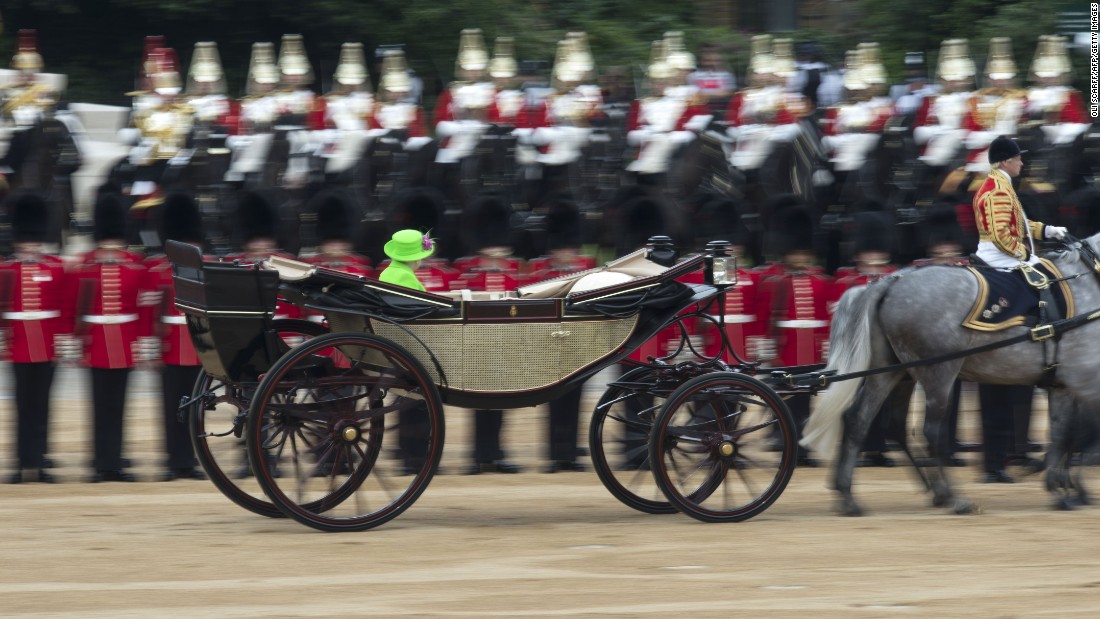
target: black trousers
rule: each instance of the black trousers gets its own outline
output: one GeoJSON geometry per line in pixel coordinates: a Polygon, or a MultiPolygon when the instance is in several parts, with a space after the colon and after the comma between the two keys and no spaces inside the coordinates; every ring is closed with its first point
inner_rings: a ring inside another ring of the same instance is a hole
{"type": "Polygon", "coordinates": [[[194,468],[197,464],[186,418],[181,421],[179,407],[182,398],[189,397],[197,379],[202,370],[201,366],[185,366],[164,364],[161,369],[163,425],[168,468],[172,470],[194,468]]]}
{"type": "Polygon", "coordinates": [[[548,430],[549,442],[549,460],[557,462],[574,462],[578,455],[577,442],[580,410],[580,404],[583,388],[583,383],[561,397],[549,402],[548,430]]]}
{"type": "Polygon", "coordinates": [[[47,452],[48,421],[50,402],[50,392],[56,365],[52,362],[39,363],[12,363],[17,417],[17,455],[20,469],[41,469],[42,461],[47,452]]]}
{"type": "Polygon", "coordinates": [[[1015,448],[1015,431],[1016,419],[1030,419],[1032,399],[1034,390],[1033,386],[1013,386],[980,384],[978,388],[982,422],[982,429],[985,470],[992,471],[1003,469],[1015,448]]]}
{"type": "Polygon", "coordinates": [[[504,459],[504,454],[500,441],[500,437],[503,424],[503,410],[475,410],[475,429],[473,458],[476,463],[486,464],[504,459]]]}
{"type": "Polygon", "coordinates": [[[91,368],[91,384],[93,403],[94,455],[93,467],[98,471],[118,471],[122,469],[123,426],[127,384],[131,368],[91,368]]]}

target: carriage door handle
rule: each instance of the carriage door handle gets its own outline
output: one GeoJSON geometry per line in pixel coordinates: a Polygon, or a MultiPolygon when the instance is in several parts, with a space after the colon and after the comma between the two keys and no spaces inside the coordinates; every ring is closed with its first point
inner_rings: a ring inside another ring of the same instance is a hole
{"type": "Polygon", "coordinates": [[[560,330],[558,331],[554,331],[550,333],[550,337],[555,338],[563,338],[569,336],[573,332],[566,330],[560,330]]]}

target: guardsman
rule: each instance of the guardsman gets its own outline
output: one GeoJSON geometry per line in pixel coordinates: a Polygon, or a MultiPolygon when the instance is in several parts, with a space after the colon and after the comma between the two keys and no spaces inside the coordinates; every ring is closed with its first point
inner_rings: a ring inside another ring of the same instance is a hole
{"type": "Polygon", "coordinates": [[[42,118],[51,116],[59,97],[59,93],[38,78],[43,68],[43,60],[38,49],[36,30],[20,30],[17,34],[17,44],[11,67],[16,71],[15,80],[4,87],[0,95],[2,106],[0,117],[5,123],[17,128],[27,128],[36,125],[42,118]]]}
{"type": "MultiPolygon", "coordinates": [[[[293,255],[279,248],[278,237],[279,218],[276,207],[264,192],[256,191],[246,191],[240,196],[235,215],[236,221],[241,237],[241,252],[226,256],[227,261],[239,260],[243,263],[255,264],[273,256],[293,258],[293,255]]],[[[296,305],[279,301],[276,305],[275,319],[299,318],[301,309],[296,305]]]]}
{"type": "Polygon", "coordinates": [[[56,363],[55,337],[72,332],[73,290],[62,259],[44,252],[49,232],[49,215],[45,201],[36,194],[27,193],[11,197],[14,255],[0,264],[0,321],[5,333],[7,352],[11,362],[16,414],[16,470],[9,479],[10,483],[29,481],[52,483],[56,480],[47,471],[47,448],[50,395],[56,363]]]}
{"type": "MultiPolygon", "coordinates": [[[[161,380],[162,420],[166,461],[162,481],[181,479],[205,479],[205,475],[199,470],[187,424],[180,411],[181,401],[190,395],[202,370],[201,363],[193,345],[184,315],[176,308],[172,264],[164,254],[150,257],[146,262],[149,281],[146,287],[157,292],[157,304],[153,306],[152,337],[156,338],[156,345],[149,347],[159,354],[161,380]]],[[[181,192],[174,192],[167,195],[161,210],[159,226],[161,238],[190,244],[201,248],[203,244],[202,219],[197,203],[191,195],[181,192]]]]}
{"type": "MultiPolygon", "coordinates": [[[[468,289],[474,291],[503,292],[514,290],[519,284],[518,262],[510,257],[512,250],[510,239],[512,210],[510,206],[496,196],[482,196],[471,204],[470,212],[474,233],[472,243],[479,255],[470,260],[461,262],[463,273],[452,285],[458,289],[468,289]]],[[[522,471],[520,466],[507,460],[503,451],[500,438],[503,425],[503,410],[475,410],[474,423],[474,448],[471,462],[466,470],[467,474],[492,473],[516,473],[522,471]]]]}
{"type": "MultiPolygon", "coordinates": [[[[988,147],[997,135],[1016,135],[1027,108],[1028,92],[1018,87],[1017,71],[1011,50],[1011,40],[1006,37],[995,37],[990,40],[989,55],[986,65],[987,87],[978,90],[970,100],[969,110],[963,125],[968,129],[966,144],[969,152],[966,170],[983,176],[989,172],[988,147]]],[[[975,185],[982,183],[980,179],[975,181],[975,185]]]]}
{"type": "Polygon", "coordinates": [[[489,110],[494,101],[495,89],[487,74],[489,58],[480,29],[464,29],[460,36],[460,47],[456,61],[456,81],[451,83],[438,98],[433,120],[437,136],[442,142],[435,161],[441,164],[455,164],[473,153],[483,132],[488,128],[489,110]]]}
{"type": "Polygon", "coordinates": [[[703,95],[699,87],[694,84],[689,77],[697,70],[695,56],[685,48],[682,31],[665,32],[665,61],[671,68],[675,75],[672,86],[665,88],[665,95],[676,98],[684,102],[686,120],[684,122],[684,128],[697,133],[706,128],[713,116],[708,106],[707,97],[703,95]]]}
{"type": "Polygon", "coordinates": [[[234,111],[234,103],[226,94],[226,83],[216,42],[196,42],[188,72],[187,82],[184,99],[193,112],[196,123],[209,127],[217,126],[226,127],[236,122],[234,111]]]}
{"type": "Polygon", "coordinates": [[[333,76],[333,89],[317,102],[323,113],[325,130],[318,133],[325,161],[324,174],[339,174],[354,166],[361,158],[369,139],[370,118],[374,114],[375,100],[366,66],[362,43],[347,42],[342,44],[338,63],[333,76]]]}
{"type": "Polygon", "coordinates": [[[552,74],[551,84],[554,91],[544,102],[545,112],[541,124],[534,132],[533,142],[541,148],[536,160],[544,166],[549,166],[558,171],[554,172],[544,169],[544,176],[558,177],[564,166],[578,161],[582,155],[582,150],[589,144],[593,122],[605,116],[602,107],[602,94],[599,88],[592,83],[595,78],[595,69],[592,57],[587,47],[587,37],[582,32],[569,33],[558,44],[552,74]]]}
{"type": "MultiPolygon", "coordinates": [[[[770,314],[768,334],[773,341],[776,354],[775,365],[786,367],[823,364],[828,349],[829,319],[828,304],[832,281],[816,264],[815,219],[810,209],[791,196],[773,199],[770,210],[778,224],[772,227],[782,235],[775,239],[775,252],[781,259],[766,269],[761,285],[761,308],[770,314]]],[[[787,401],[796,422],[800,427],[809,416],[809,394],[796,394],[787,401]]],[[[800,464],[813,466],[814,462],[800,449],[800,464]]]]}
{"type": "MultiPolygon", "coordinates": [[[[737,283],[722,296],[724,317],[717,327],[723,331],[737,358],[725,354],[722,360],[735,366],[740,361],[757,361],[761,352],[769,352],[761,349],[769,316],[760,308],[760,272],[752,268],[748,254],[749,233],[742,220],[741,210],[737,203],[727,198],[716,196],[701,207],[699,224],[705,231],[699,238],[704,241],[723,240],[730,242],[729,252],[738,260],[737,283]]],[[[723,352],[721,335],[714,332],[715,324],[707,322],[702,325],[707,356],[713,356],[723,352]]],[[[715,313],[710,317],[716,322],[720,317],[715,313]]]]}
{"type": "MultiPolygon", "coordinates": [[[[349,200],[335,190],[321,195],[316,209],[318,249],[317,254],[304,258],[308,263],[353,274],[371,277],[374,273],[370,259],[354,252],[352,240],[355,236],[355,222],[349,200]]],[[[310,319],[315,320],[311,314],[310,319]]]]}
{"type": "MultiPolygon", "coordinates": [[[[854,220],[854,265],[837,271],[831,290],[828,306],[830,321],[841,296],[849,289],[871,283],[895,271],[896,267],[891,262],[894,246],[894,221],[889,214],[880,210],[867,210],[856,214],[854,220]]],[[[872,424],[863,444],[864,457],[859,464],[874,466],[893,466],[895,462],[885,454],[887,437],[892,429],[892,421],[903,419],[909,400],[891,396],[883,405],[872,424]]]]}
{"type": "Polygon", "coordinates": [[[837,172],[850,172],[862,168],[868,156],[878,144],[888,122],[893,114],[894,108],[892,101],[882,93],[885,83],[885,73],[879,60],[877,44],[862,44],[848,55],[848,66],[844,76],[845,101],[828,109],[823,120],[825,136],[822,140],[830,152],[830,161],[837,172]]]}
{"type": "Polygon", "coordinates": [[[139,338],[149,332],[142,318],[156,297],[148,287],[147,273],[140,256],[126,250],[127,222],[125,206],[120,195],[104,192],[95,205],[94,233],[95,248],[86,254],[74,271],[76,286],[76,334],[84,339],[85,364],[90,368],[94,423],[94,471],[92,482],[113,481],[128,482],[136,480],[123,466],[123,426],[128,378],[135,364],[134,347],[139,338]]]}
{"type": "MultiPolygon", "coordinates": [[[[680,83],[683,73],[673,62],[673,56],[669,51],[668,40],[653,42],[651,53],[651,61],[647,71],[651,90],[650,96],[636,101],[628,115],[627,134],[628,143],[639,147],[634,161],[627,165],[627,170],[643,175],[661,174],[667,171],[674,151],[696,138],[693,130],[701,130],[710,119],[709,111],[695,88],[680,83]]],[[[688,64],[682,57],[690,54],[681,50],[679,54],[681,66],[688,64]]]]}
{"type": "Polygon", "coordinates": [[[397,49],[387,49],[384,55],[376,105],[374,113],[370,119],[370,128],[386,132],[392,131],[404,134],[406,138],[405,147],[410,150],[418,149],[430,141],[427,134],[423,110],[418,104],[409,102],[407,96],[412,88],[403,50],[397,49]]]}
{"type": "Polygon", "coordinates": [[[495,42],[494,51],[488,70],[494,84],[495,94],[489,113],[489,122],[500,125],[504,125],[519,129],[531,129],[531,123],[526,102],[526,95],[515,87],[518,68],[514,55],[514,40],[510,37],[498,37],[495,42]]]}
{"type": "Polygon", "coordinates": [[[730,156],[730,163],[742,171],[757,170],[772,151],[775,143],[793,140],[801,131],[798,120],[812,112],[806,99],[799,94],[786,92],[787,79],[796,69],[789,53],[789,40],[780,40],[775,47],[769,34],[753,36],[749,72],[749,87],[733,95],[726,113],[726,121],[730,126],[727,133],[736,141],[730,156]]]}
{"type": "MultiPolygon", "coordinates": [[[[594,268],[596,260],[579,254],[581,244],[583,219],[577,206],[571,201],[559,199],[549,205],[545,218],[546,242],[549,258],[532,262],[539,267],[528,278],[531,282],[551,279],[594,268]]],[[[548,418],[549,460],[544,470],[549,473],[568,471],[583,471],[585,466],[576,459],[583,452],[578,446],[580,404],[583,388],[583,384],[566,394],[550,402],[548,418]]]]}
{"type": "Polygon", "coordinates": [[[967,39],[949,39],[942,42],[938,61],[937,78],[941,87],[941,93],[923,98],[914,120],[914,141],[924,149],[919,159],[931,168],[942,168],[956,159],[962,149],[968,130],[964,125],[964,120],[969,110],[976,71],[968,50],[967,39]]]}
{"type": "Polygon", "coordinates": [[[314,78],[312,66],[306,54],[302,36],[298,34],[287,34],[282,37],[277,64],[280,74],[280,82],[275,96],[279,116],[276,123],[304,127],[315,130],[323,128],[323,114],[319,115],[315,94],[310,88],[314,78]]]}
{"type": "Polygon", "coordinates": [[[1064,37],[1057,35],[1042,35],[1039,40],[1035,58],[1032,64],[1030,74],[1033,85],[1028,92],[1027,115],[1029,122],[1040,122],[1047,143],[1057,147],[1070,144],[1090,126],[1090,120],[1086,113],[1081,93],[1069,86],[1072,70],[1066,50],[1064,37]]]}
{"type": "Polygon", "coordinates": [[[230,165],[224,179],[229,182],[240,182],[262,174],[273,142],[275,122],[279,115],[279,108],[275,93],[280,77],[279,70],[275,63],[274,45],[269,42],[253,43],[246,85],[246,95],[238,104],[239,109],[237,126],[231,129],[232,135],[226,141],[233,153],[230,165]]]}

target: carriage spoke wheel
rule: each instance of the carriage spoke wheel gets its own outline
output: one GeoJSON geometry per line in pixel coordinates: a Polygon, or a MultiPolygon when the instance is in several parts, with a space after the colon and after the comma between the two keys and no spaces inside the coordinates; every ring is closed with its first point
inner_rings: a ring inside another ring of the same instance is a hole
{"type": "Polygon", "coordinates": [[[797,435],[792,417],[781,397],[772,389],[751,377],[731,372],[717,372],[688,380],[671,394],[655,421],[650,440],[650,457],[653,463],[655,481],[671,504],[692,517],[705,522],[734,522],[748,519],[764,511],[779,497],[794,471],[797,451],[797,435]]]}
{"type": "MultiPolygon", "coordinates": [[[[255,386],[229,385],[202,372],[197,379],[191,395],[191,406],[186,409],[187,421],[196,457],[209,478],[224,495],[238,505],[259,515],[270,517],[283,517],[282,512],[269,501],[254,478],[248,463],[243,436],[250,396],[255,390],[255,386]]],[[[272,322],[272,329],[280,335],[286,350],[306,339],[325,334],[328,330],[319,324],[302,320],[278,320],[272,322]]]]}
{"type": "Polygon", "coordinates": [[[651,514],[673,514],[677,510],[667,501],[654,481],[650,466],[648,440],[653,421],[664,402],[664,398],[675,386],[662,390],[665,371],[639,366],[626,372],[605,391],[594,410],[589,427],[589,445],[594,469],[608,491],[624,504],[634,509],[651,514]]]}
{"type": "Polygon", "coordinates": [[[334,333],[304,342],[279,359],[263,378],[251,403],[246,431],[249,458],[264,494],[287,516],[322,531],[358,531],[378,526],[398,516],[418,498],[433,477],[441,458],[444,435],[443,404],[429,373],[405,349],[383,338],[368,334],[334,333]],[[383,458],[383,443],[401,453],[399,458],[383,458]]]}

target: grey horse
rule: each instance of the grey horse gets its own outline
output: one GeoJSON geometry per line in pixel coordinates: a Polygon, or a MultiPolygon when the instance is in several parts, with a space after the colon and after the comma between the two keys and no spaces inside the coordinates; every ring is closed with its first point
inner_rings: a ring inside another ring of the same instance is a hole
{"type": "MultiPolygon", "coordinates": [[[[841,439],[838,457],[834,464],[834,487],[839,494],[838,512],[847,515],[862,515],[862,510],[852,494],[852,478],[858,452],[875,414],[892,390],[910,391],[920,383],[926,397],[925,437],[938,464],[925,479],[933,493],[933,506],[951,506],[957,514],[974,512],[974,503],[954,493],[944,467],[944,457],[948,452],[941,429],[955,377],[981,383],[1038,385],[1044,378],[1045,360],[1054,359],[1053,339],[1038,343],[1030,338],[1010,345],[928,365],[921,365],[833,383],[819,398],[804,430],[802,445],[825,454],[841,439]]],[[[838,304],[830,335],[830,359],[826,369],[841,375],[960,353],[1027,333],[1027,327],[1018,326],[991,333],[961,327],[978,293],[978,280],[965,268],[950,266],[926,266],[906,269],[864,287],[848,290],[838,304]]],[[[1077,478],[1070,474],[1070,455],[1082,448],[1081,414],[1100,409],[1100,382],[1095,371],[1100,363],[1100,322],[1084,318],[1100,316],[1100,233],[1048,255],[1065,277],[1079,276],[1069,281],[1081,325],[1058,337],[1057,367],[1050,393],[1050,445],[1047,457],[1046,487],[1055,495],[1055,507],[1066,509],[1089,501],[1077,478]]]]}

